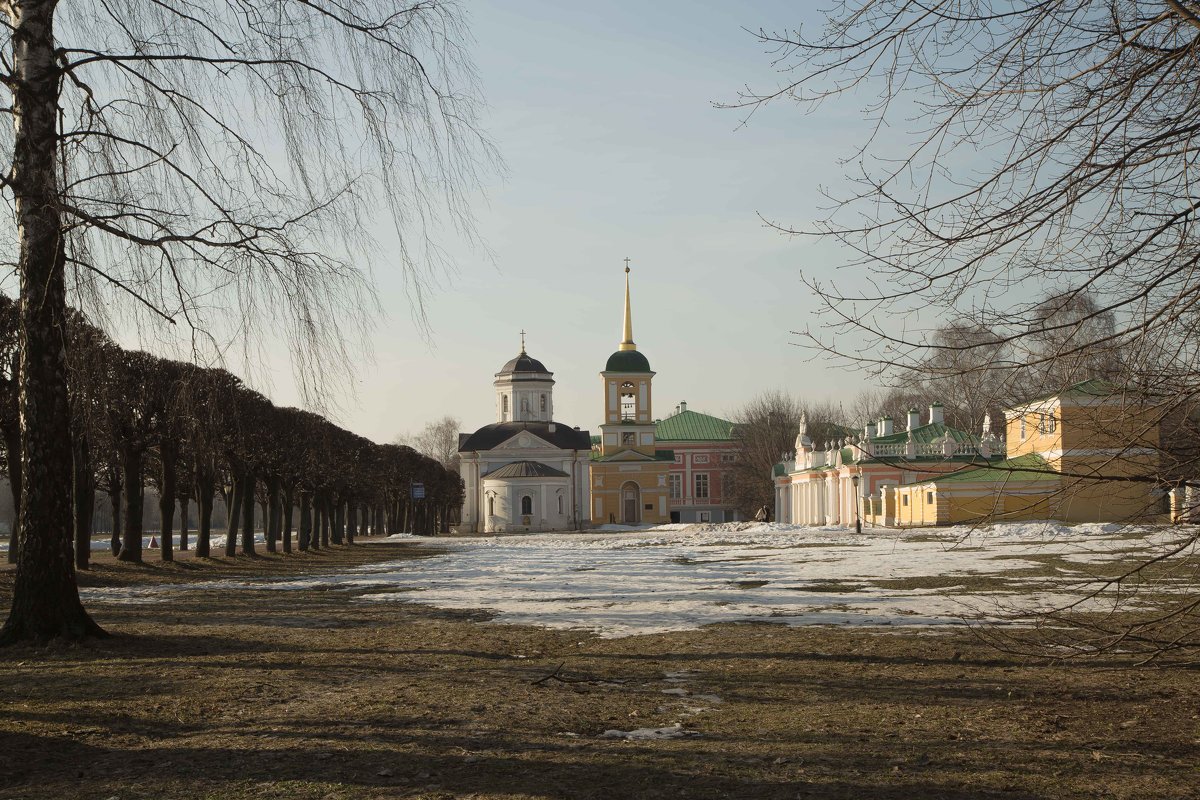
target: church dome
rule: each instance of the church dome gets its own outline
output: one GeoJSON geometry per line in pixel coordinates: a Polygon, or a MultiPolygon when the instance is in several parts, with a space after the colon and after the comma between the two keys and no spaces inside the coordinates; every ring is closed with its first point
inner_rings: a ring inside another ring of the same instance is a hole
{"type": "Polygon", "coordinates": [[[507,362],[496,375],[504,375],[518,373],[527,373],[552,374],[541,362],[531,357],[523,351],[515,357],[507,362]]]}
{"type": "Polygon", "coordinates": [[[605,368],[605,372],[644,373],[652,372],[647,358],[639,351],[630,349],[614,352],[609,358],[605,368]]]}

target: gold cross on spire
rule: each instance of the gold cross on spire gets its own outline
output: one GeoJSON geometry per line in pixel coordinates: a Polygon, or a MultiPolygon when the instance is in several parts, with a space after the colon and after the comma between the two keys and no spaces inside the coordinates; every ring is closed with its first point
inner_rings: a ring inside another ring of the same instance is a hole
{"type": "Polygon", "coordinates": [[[525,339],[526,333],[523,328],[520,332],[521,340],[521,353],[525,353],[525,339]]]}
{"type": "Polygon", "coordinates": [[[628,273],[630,272],[630,268],[629,266],[631,258],[627,257],[624,260],[626,266],[625,267],[625,272],[628,273]]]}

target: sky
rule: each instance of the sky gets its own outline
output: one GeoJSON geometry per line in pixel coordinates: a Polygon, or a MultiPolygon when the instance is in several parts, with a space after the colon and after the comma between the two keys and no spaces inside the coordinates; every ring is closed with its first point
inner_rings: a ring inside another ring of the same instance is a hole
{"type": "MultiPolygon", "coordinates": [[[[375,271],[381,304],[387,311],[372,335],[373,359],[360,365],[356,385],[337,418],[338,423],[375,441],[388,441],[445,415],[458,417],[465,432],[495,421],[493,374],[520,350],[520,330],[527,331],[527,351],[555,373],[555,418],[564,423],[596,430],[603,414],[600,371],[620,340],[625,258],[631,263],[634,339],[655,370],[655,416],[665,417],[683,400],[690,409],[725,416],[765,390],[784,389],[807,399],[848,398],[864,385],[860,375],[817,362],[791,332],[820,322],[799,275],[828,276],[848,257],[829,243],[783,236],[764,225],[763,217],[802,228],[827,215],[820,189],[843,180],[838,158],[849,156],[865,125],[853,103],[824,106],[815,114],[787,102],[768,108],[743,124],[744,112],[714,108],[714,102],[735,100],[739,89],[773,87],[781,81],[766,47],[743,28],[775,29],[819,22],[815,4],[774,2],[535,2],[531,0],[476,0],[466,4],[487,108],[483,124],[505,160],[506,173],[488,181],[474,211],[491,256],[452,240],[443,242],[460,266],[427,300],[428,336],[413,321],[401,280],[384,258],[375,271]]],[[[277,404],[297,403],[289,376],[280,372],[267,390],[277,404]]]]}

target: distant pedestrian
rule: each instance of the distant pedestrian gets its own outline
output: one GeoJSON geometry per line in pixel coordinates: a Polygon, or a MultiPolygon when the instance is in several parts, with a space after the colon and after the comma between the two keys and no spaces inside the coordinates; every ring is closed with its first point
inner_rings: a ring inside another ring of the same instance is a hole
{"type": "Polygon", "coordinates": [[[759,522],[770,522],[770,509],[764,504],[757,512],[754,519],[759,522]]]}

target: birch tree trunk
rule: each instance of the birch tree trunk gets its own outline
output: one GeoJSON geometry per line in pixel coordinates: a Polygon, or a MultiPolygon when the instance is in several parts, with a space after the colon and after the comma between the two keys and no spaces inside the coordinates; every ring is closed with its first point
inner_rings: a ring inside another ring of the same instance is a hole
{"type": "Polygon", "coordinates": [[[105,634],[86,613],[78,596],[72,544],[73,464],[66,374],[65,257],[56,169],[59,82],[53,28],[56,0],[31,0],[7,4],[12,32],[12,115],[14,122],[14,144],[11,177],[18,241],[18,270],[20,277],[20,330],[19,409],[21,424],[22,481],[17,559],[10,614],[0,634],[0,643],[105,634]]]}

